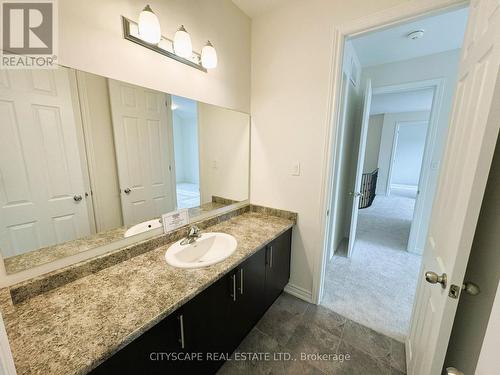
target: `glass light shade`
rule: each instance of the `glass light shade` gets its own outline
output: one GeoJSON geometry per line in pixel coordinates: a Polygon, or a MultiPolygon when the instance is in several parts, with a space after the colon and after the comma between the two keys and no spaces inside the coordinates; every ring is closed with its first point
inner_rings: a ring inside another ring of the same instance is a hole
{"type": "Polygon", "coordinates": [[[148,4],[142,11],[139,16],[138,29],[139,37],[143,40],[151,44],[158,44],[161,39],[161,33],[160,24],[158,19],[156,15],[152,10],[148,4]]]}
{"type": "Polygon", "coordinates": [[[181,57],[186,58],[192,58],[192,46],[191,39],[189,34],[182,25],[175,34],[174,39],[173,45],[175,54],[181,57]]]}
{"type": "Polygon", "coordinates": [[[209,40],[206,45],[203,48],[201,54],[201,62],[203,67],[207,69],[212,69],[216,67],[218,62],[217,54],[215,49],[209,40]]]}

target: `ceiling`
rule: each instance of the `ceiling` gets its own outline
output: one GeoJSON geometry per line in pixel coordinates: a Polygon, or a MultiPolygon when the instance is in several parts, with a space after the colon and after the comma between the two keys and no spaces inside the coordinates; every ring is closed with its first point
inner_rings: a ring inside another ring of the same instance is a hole
{"type": "Polygon", "coordinates": [[[433,91],[432,87],[427,89],[424,89],[406,92],[379,94],[373,95],[371,105],[370,115],[388,113],[412,112],[414,111],[431,111],[433,96],[433,91]]]}
{"type": "Polygon", "coordinates": [[[267,12],[287,3],[291,0],[232,0],[232,2],[246,14],[251,18],[252,18],[267,12]]]}
{"type": "Polygon", "coordinates": [[[453,11],[425,18],[407,23],[387,29],[351,39],[357,54],[363,67],[410,59],[412,58],[434,54],[450,50],[461,48],[465,31],[468,13],[468,8],[462,8],[453,11]],[[422,39],[412,40],[407,38],[408,33],[417,30],[425,30],[424,35],[422,39]]]}

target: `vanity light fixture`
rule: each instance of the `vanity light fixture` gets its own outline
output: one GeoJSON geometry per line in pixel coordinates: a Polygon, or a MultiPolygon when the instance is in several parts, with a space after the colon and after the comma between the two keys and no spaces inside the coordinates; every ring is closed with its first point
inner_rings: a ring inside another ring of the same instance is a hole
{"type": "Polygon", "coordinates": [[[148,4],[140,13],[138,23],[122,16],[123,38],[168,57],[202,71],[207,73],[207,69],[212,69],[216,68],[218,61],[216,51],[210,41],[204,46],[201,53],[193,51],[191,38],[183,25],[176,32],[173,40],[161,35],[160,23],[156,15],[148,4]]]}
{"type": "Polygon", "coordinates": [[[192,46],[191,38],[189,34],[184,27],[184,25],[181,25],[174,35],[174,39],[173,46],[175,54],[181,57],[186,58],[191,57],[193,53],[192,46]]]}
{"type": "Polygon", "coordinates": [[[156,45],[160,42],[161,38],[161,31],[160,24],[158,18],[149,5],[146,5],[139,15],[138,30],[139,35],[141,39],[148,43],[156,45]]]}
{"type": "Polygon", "coordinates": [[[210,41],[207,41],[206,45],[202,48],[201,57],[201,63],[204,68],[208,69],[212,69],[216,67],[217,67],[218,60],[216,51],[214,47],[210,41]]]}

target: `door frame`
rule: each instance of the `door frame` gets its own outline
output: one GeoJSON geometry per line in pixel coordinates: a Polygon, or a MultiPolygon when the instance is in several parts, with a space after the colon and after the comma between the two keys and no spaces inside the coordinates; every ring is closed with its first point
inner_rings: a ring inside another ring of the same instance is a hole
{"type": "MultiPolygon", "coordinates": [[[[411,226],[407,249],[411,252],[421,254],[421,250],[415,248],[423,224],[422,217],[416,217],[422,208],[422,203],[433,197],[429,197],[429,182],[432,160],[432,156],[436,147],[436,134],[439,128],[439,117],[442,109],[445,85],[445,80],[443,77],[434,79],[410,82],[396,85],[381,86],[373,89],[374,94],[380,94],[404,92],[430,88],[434,90],[432,103],[428,122],[428,126],[420,176],[418,187],[419,192],[417,196],[411,226]]],[[[392,171],[392,162],[395,144],[393,143],[387,181],[386,194],[389,195],[390,191],[390,183],[392,171]]],[[[395,136],[392,142],[396,142],[395,136]]]]}
{"type": "MultiPolygon", "coordinates": [[[[391,150],[391,154],[389,166],[388,173],[386,193],[388,197],[391,193],[392,188],[392,180],[394,169],[393,169],[396,158],[396,154],[399,138],[399,130],[407,124],[412,124],[419,123],[423,124],[427,127],[425,137],[426,135],[426,139],[425,144],[428,140],[429,125],[429,121],[421,120],[417,121],[397,121],[394,128],[393,140],[391,150]]],[[[420,186],[420,183],[423,171],[423,165],[424,167],[423,159],[427,150],[424,144],[424,150],[422,156],[422,162],[420,168],[419,177],[417,185],[417,190],[420,186]]],[[[416,200],[420,199],[417,192],[416,200]]],[[[411,185],[399,185],[402,186],[413,186],[411,185]]]]}
{"type": "Polygon", "coordinates": [[[393,165],[395,160],[395,156],[399,134],[400,122],[396,122],[393,133],[393,140],[391,148],[391,153],[389,165],[388,172],[386,187],[386,195],[389,196],[391,191],[391,185],[393,169],[393,165]]]}
{"type": "Polygon", "coordinates": [[[340,116],[342,69],[344,54],[344,48],[347,38],[357,36],[413,20],[462,8],[470,3],[466,0],[423,0],[416,2],[408,2],[368,16],[333,27],[329,85],[327,108],[325,147],[325,154],[323,164],[319,217],[319,247],[313,267],[312,303],[320,304],[324,291],[325,270],[328,256],[328,240],[327,224],[329,220],[329,210],[332,200],[332,189],[335,178],[333,171],[336,150],[335,137],[339,124],[340,116]]]}

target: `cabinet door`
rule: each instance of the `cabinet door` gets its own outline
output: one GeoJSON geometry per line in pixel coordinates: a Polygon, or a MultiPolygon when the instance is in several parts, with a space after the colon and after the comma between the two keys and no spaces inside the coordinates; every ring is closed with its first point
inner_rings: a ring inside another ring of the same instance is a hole
{"type": "Polygon", "coordinates": [[[265,298],[265,276],[266,250],[264,247],[236,268],[237,294],[235,307],[232,312],[232,319],[235,323],[234,331],[236,344],[234,349],[257,322],[267,309],[265,298]]]}
{"type": "Polygon", "coordinates": [[[136,373],[161,374],[171,371],[175,373],[179,371],[183,371],[186,364],[179,361],[171,361],[172,357],[167,357],[166,354],[179,353],[183,352],[180,341],[181,337],[180,320],[179,321],[180,312],[176,311],[175,313],[169,316],[148,331],[126,346],[91,372],[94,375],[100,375],[136,373]]]}
{"type": "Polygon", "coordinates": [[[281,293],[284,288],[289,281],[290,273],[291,232],[291,229],[271,242],[267,247],[266,276],[266,296],[268,307],[272,304],[281,293]]]}
{"type": "Polygon", "coordinates": [[[230,308],[233,303],[233,291],[236,290],[235,276],[234,272],[225,276],[187,303],[183,308],[183,319],[184,327],[185,347],[188,352],[195,353],[202,353],[202,360],[192,360],[190,369],[193,373],[206,374],[214,374],[217,370],[224,362],[224,357],[220,355],[226,353],[231,353],[231,330],[228,326],[233,318],[230,314],[230,308]]]}

